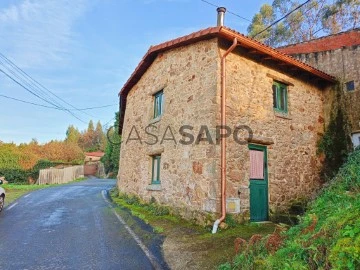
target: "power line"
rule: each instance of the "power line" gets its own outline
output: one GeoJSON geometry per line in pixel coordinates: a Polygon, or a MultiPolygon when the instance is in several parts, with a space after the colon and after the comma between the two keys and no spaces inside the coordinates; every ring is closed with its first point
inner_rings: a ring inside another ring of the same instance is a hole
{"type": "MultiPolygon", "coordinates": [[[[39,98],[40,99],[54,106],[58,109],[64,111],[66,111],[75,118],[84,123],[86,123],[85,122],[72,112],[63,106],[58,102],[51,97],[45,92],[38,87],[31,81],[27,78],[23,76],[19,75],[10,68],[6,65],[0,60],[0,64],[6,68],[11,74],[17,78],[17,80],[3,70],[2,71],[6,76],[12,80],[32,94],[39,98]],[[49,97],[50,99],[52,101],[49,101],[49,97]]],[[[10,61],[5,57],[7,62],[10,61]]],[[[16,65],[10,63],[11,66],[16,65]]]]}
{"type": "Polygon", "coordinates": [[[25,80],[15,72],[12,70],[0,60],[0,65],[1,65],[6,68],[6,70],[12,74],[20,82],[29,89],[46,100],[48,103],[60,109],[65,109],[55,101],[53,100],[49,101],[45,96],[44,98],[43,92],[39,91],[38,89],[33,87],[29,82],[25,80]]]}
{"type": "MultiPolygon", "coordinates": [[[[31,102],[16,98],[1,94],[0,93],[0,97],[1,97],[9,99],[20,102],[37,106],[53,109],[64,111],[66,110],[61,108],[49,106],[37,103],[31,102]]],[[[82,111],[85,110],[90,110],[104,108],[115,106],[119,105],[117,104],[112,104],[108,105],[92,107],[84,108],[77,109],[82,111]]]]}
{"type": "MultiPolygon", "coordinates": [[[[7,73],[2,69],[0,67],[0,72],[1,72],[9,78],[14,82],[23,88],[27,91],[29,92],[40,99],[56,107],[58,107],[58,106],[51,102],[47,100],[35,93],[27,87],[25,86],[20,82],[7,73]]],[[[86,124],[88,124],[87,123],[78,117],[69,110],[68,109],[64,109],[67,111],[74,117],[80,121],[86,124]]]]}
{"type": "MultiPolygon", "coordinates": [[[[47,94],[47,93],[40,89],[31,81],[18,72],[17,71],[11,64],[7,63],[7,62],[6,58],[4,61],[6,62],[1,61],[4,59],[0,59],[0,64],[9,72],[25,85],[30,89],[40,95],[47,100],[49,100],[56,105],[56,107],[62,108],[64,107],[47,94]]],[[[1,54],[0,56],[1,58],[1,54]]]]}
{"type": "Polygon", "coordinates": [[[57,107],[57,105],[45,99],[34,92],[17,80],[10,75],[2,69],[0,67],[0,72],[1,72],[10,79],[17,84],[33,95],[42,100],[56,107],[57,107]]]}
{"type": "MultiPolygon", "coordinates": [[[[229,10],[227,10],[228,13],[240,18],[249,22],[253,22],[252,21],[235,13],[229,10]]],[[[205,0],[199,0],[205,3],[214,7],[220,8],[219,7],[221,6],[218,6],[212,3],[205,0]]]]}
{"type": "Polygon", "coordinates": [[[114,106],[118,106],[118,104],[111,104],[107,105],[93,107],[85,108],[80,108],[77,110],[82,111],[96,109],[105,108],[114,106]]]}
{"type": "Polygon", "coordinates": [[[1,97],[13,100],[24,103],[42,107],[54,109],[60,110],[62,110],[56,107],[53,107],[41,104],[31,102],[22,100],[20,99],[15,98],[0,94],[0,98],[1,97]]]}
{"type": "Polygon", "coordinates": [[[104,128],[107,128],[111,121],[115,120],[116,118],[116,116],[115,116],[103,125],[104,128]]]}
{"type": "Polygon", "coordinates": [[[279,19],[274,22],[264,29],[257,33],[253,36],[251,37],[254,38],[260,34],[264,32],[273,26],[278,23],[297,10],[311,1],[313,0],[307,0],[307,1],[297,7],[289,12],[279,19]]]}
{"type": "MultiPolygon", "coordinates": [[[[22,69],[19,67],[13,62],[3,54],[0,51],[0,56],[8,63],[17,70],[21,73],[27,78],[29,79],[37,85],[44,89],[51,94],[60,100],[64,103],[72,107],[73,109],[78,110],[78,108],[77,108],[60,97],[47,88],[39,82],[33,78],[22,69]]],[[[91,117],[95,117],[85,112],[82,113],[84,113],[91,117]]],[[[62,107],[65,109],[65,108],[63,105],[62,107]]],[[[36,88],[40,89],[39,87],[36,88]]]]}

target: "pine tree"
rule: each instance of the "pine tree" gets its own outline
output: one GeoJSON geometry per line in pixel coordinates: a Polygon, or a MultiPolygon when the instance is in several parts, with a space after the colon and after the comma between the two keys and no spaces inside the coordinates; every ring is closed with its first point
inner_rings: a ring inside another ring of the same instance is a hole
{"type": "Polygon", "coordinates": [[[355,28],[360,26],[360,0],[313,0],[289,15],[280,22],[260,34],[259,33],[278,19],[284,16],[301,4],[299,0],[274,0],[271,6],[267,4],[261,6],[259,13],[255,14],[251,23],[248,28],[248,35],[266,44],[274,47],[311,40],[325,34],[333,34],[355,28]]]}

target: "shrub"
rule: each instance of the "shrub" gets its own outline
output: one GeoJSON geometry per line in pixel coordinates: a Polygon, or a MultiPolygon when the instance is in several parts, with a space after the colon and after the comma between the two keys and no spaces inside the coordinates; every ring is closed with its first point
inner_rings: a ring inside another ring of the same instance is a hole
{"type": "Polygon", "coordinates": [[[39,160],[36,164],[29,172],[29,176],[33,178],[34,179],[38,179],[40,170],[45,169],[52,167],[56,165],[57,164],[48,160],[39,160]]]}
{"type": "Polygon", "coordinates": [[[0,169],[0,176],[4,176],[7,182],[8,181],[10,183],[27,183],[28,178],[29,176],[29,172],[25,170],[21,169],[0,169]]]}
{"type": "MultiPolygon", "coordinates": [[[[260,248],[249,248],[244,252],[236,256],[232,264],[227,263],[219,267],[219,269],[330,269],[360,269],[360,149],[349,155],[346,163],[340,169],[336,176],[314,201],[308,205],[308,209],[305,216],[301,217],[298,225],[294,226],[287,231],[279,234],[284,241],[277,251],[260,248]]],[[[260,245],[265,245],[270,240],[271,235],[262,240],[260,245]]]]}

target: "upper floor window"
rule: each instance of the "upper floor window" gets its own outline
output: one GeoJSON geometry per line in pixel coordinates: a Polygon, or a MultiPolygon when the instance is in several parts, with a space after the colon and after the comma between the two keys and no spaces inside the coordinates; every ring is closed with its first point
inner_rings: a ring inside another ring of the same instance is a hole
{"type": "Polygon", "coordinates": [[[163,113],[163,100],[164,102],[163,94],[163,90],[162,90],[158,92],[154,95],[154,118],[156,118],[162,115],[163,113]]]}
{"type": "Polygon", "coordinates": [[[272,90],[273,88],[273,106],[275,111],[286,113],[288,112],[288,96],[287,91],[288,93],[287,85],[278,82],[274,82],[273,85],[272,90]]]}

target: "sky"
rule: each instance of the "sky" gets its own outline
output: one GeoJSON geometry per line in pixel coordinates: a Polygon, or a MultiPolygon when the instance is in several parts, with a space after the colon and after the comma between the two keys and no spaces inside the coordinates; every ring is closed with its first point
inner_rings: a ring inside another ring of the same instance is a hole
{"type": "MultiPolygon", "coordinates": [[[[91,119],[95,122],[100,121],[106,127],[112,126],[115,113],[118,109],[118,93],[150,46],[212,26],[216,26],[216,8],[199,0],[0,0],[0,52],[43,86],[34,89],[34,84],[26,85],[29,90],[40,89],[43,93],[39,95],[47,94],[46,99],[54,104],[49,104],[29,92],[0,72],[0,95],[52,107],[59,103],[71,111],[65,111],[25,104],[0,96],[0,141],[17,143],[28,142],[35,138],[40,144],[52,140],[64,140],[68,126],[73,125],[83,131],[91,119]],[[75,109],[112,105],[108,107],[83,111],[75,109]],[[67,103],[56,98],[59,97],[67,103]]],[[[264,0],[241,1],[227,0],[208,0],[213,4],[226,7],[229,11],[251,20],[262,4],[272,2],[264,0]]],[[[249,22],[227,12],[225,19],[225,25],[245,34],[249,22]]],[[[0,58],[0,68],[19,81],[22,77],[7,65],[4,59],[0,58]]]]}

